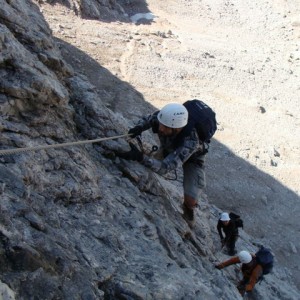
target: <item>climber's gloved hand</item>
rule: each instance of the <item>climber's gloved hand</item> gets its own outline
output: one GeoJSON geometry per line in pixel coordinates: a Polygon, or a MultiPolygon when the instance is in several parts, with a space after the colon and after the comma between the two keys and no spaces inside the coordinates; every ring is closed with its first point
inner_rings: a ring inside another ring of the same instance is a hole
{"type": "Polygon", "coordinates": [[[222,268],[220,264],[216,264],[215,267],[217,269],[221,270],[222,268]]]}
{"type": "Polygon", "coordinates": [[[127,152],[121,153],[116,153],[117,156],[126,160],[129,160],[141,162],[143,159],[143,152],[140,151],[133,143],[129,143],[131,150],[127,152]]]}
{"type": "Polygon", "coordinates": [[[244,297],[246,294],[245,288],[241,286],[236,287],[238,288],[238,290],[242,297],[244,297]]]}
{"type": "Polygon", "coordinates": [[[141,127],[142,126],[136,126],[134,127],[130,129],[129,128],[128,134],[132,135],[131,136],[131,138],[134,138],[140,135],[141,135],[141,134],[143,131],[141,127]]]}

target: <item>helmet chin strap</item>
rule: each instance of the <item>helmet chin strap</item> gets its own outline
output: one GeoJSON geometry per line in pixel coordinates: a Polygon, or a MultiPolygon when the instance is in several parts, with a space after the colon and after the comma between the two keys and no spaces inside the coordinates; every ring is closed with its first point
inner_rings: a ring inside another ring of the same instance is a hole
{"type": "MultiPolygon", "coordinates": [[[[180,133],[182,129],[183,128],[170,128],[168,129],[172,129],[171,130],[170,134],[167,134],[167,135],[163,133],[163,131],[158,130],[158,135],[164,137],[174,137],[180,133]]],[[[165,124],[164,126],[166,127],[165,124]]]]}
{"type": "MultiPolygon", "coordinates": [[[[174,137],[179,133],[176,128],[171,128],[171,134],[167,136],[170,137],[174,137]]],[[[166,137],[166,135],[161,135],[164,136],[166,137]]]]}
{"type": "Polygon", "coordinates": [[[181,132],[183,128],[172,128],[172,136],[174,136],[180,133],[181,132]]]}
{"type": "Polygon", "coordinates": [[[175,136],[181,131],[175,128],[173,128],[172,131],[172,136],[175,136]]]}

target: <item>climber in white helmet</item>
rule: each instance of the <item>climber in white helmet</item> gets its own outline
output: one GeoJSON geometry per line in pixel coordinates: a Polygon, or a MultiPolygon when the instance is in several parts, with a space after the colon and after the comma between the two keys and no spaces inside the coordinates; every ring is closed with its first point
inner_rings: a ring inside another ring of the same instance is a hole
{"type": "Polygon", "coordinates": [[[239,215],[237,215],[233,213],[228,214],[227,212],[220,213],[220,217],[217,224],[217,228],[221,241],[222,245],[222,249],[226,246],[228,255],[232,256],[236,254],[235,246],[237,239],[238,241],[239,233],[238,228],[243,226],[243,222],[239,215]]]}
{"type": "Polygon", "coordinates": [[[221,263],[215,265],[216,268],[220,270],[226,267],[231,265],[241,263],[241,270],[243,275],[243,279],[238,282],[237,288],[241,295],[244,296],[245,292],[251,292],[254,288],[255,285],[263,275],[263,269],[262,265],[258,263],[257,259],[255,254],[252,254],[244,250],[239,252],[237,256],[231,258],[221,263]]]}
{"type": "Polygon", "coordinates": [[[192,106],[196,105],[202,109],[201,114],[205,113],[210,108],[202,102],[198,100],[187,101],[189,110],[184,105],[177,103],[170,103],[164,106],[161,110],[143,118],[132,128],[128,132],[132,138],[138,137],[142,132],[151,128],[154,133],[158,134],[161,146],[155,157],[144,154],[134,145],[130,143],[131,151],[124,153],[118,153],[117,155],[128,160],[135,160],[140,162],[154,171],[161,175],[165,174],[172,170],[176,170],[177,166],[182,166],[184,176],[183,183],[184,191],[183,216],[189,225],[193,227],[195,223],[195,216],[194,211],[203,192],[205,185],[204,161],[207,150],[205,146],[203,135],[199,135],[194,123],[189,117],[191,107],[194,114],[198,110],[192,106]]]}

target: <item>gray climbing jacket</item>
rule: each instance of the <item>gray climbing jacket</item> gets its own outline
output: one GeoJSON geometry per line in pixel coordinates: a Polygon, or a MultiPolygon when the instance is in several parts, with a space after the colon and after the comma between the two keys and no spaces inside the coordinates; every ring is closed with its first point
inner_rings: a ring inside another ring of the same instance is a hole
{"type": "Polygon", "coordinates": [[[149,130],[151,127],[153,132],[158,134],[160,141],[162,150],[164,155],[164,159],[160,160],[144,155],[144,158],[142,162],[144,165],[161,175],[165,174],[188,162],[194,163],[200,166],[203,166],[205,151],[205,147],[203,143],[199,138],[196,129],[194,128],[186,132],[184,127],[181,133],[175,136],[170,137],[160,136],[158,133],[158,129],[159,123],[157,119],[158,111],[143,118],[138,122],[137,126],[141,127],[142,131],[149,130]]]}

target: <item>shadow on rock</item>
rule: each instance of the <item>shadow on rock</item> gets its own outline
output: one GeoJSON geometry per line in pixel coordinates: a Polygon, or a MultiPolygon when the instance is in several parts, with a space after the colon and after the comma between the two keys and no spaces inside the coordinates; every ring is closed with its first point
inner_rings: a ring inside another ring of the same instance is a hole
{"type": "MultiPolygon", "coordinates": [[[[300,214],[299,200],[299,196],[294,192],[270,175],[260,170],[242,158],[236,155],[229,149],[225,146],[217,141],[213,140],[207,163],[207,171],[208,177],[207,192],[210,203],[215,205],[225,211],[234,211],[240,214],[245,221],[244,230],[256,239],[260,239],[263,244],[270,245],[280,263],[286,266],[294,273],[295,283],[300,285],[299,276],[299,269],[296,268],[298,257],[293,248],[299,249],[299,232],[300,228],[298,219],[300,214]]],[[[270,157],[270,161],[275,158],[270,157]]]]}
{"type": "Polygon", "coordinates": [[[143,116],[145,114],[151,113],[156,110],[150,103],[146,102],[142,94],[129,84],[115,76],[107,69],[103,67],[95,60],[79,49],[68,43],[59,39],[56,39],[64,58],[73,68],[77,72],[85,75],[90,82],[96,87],[96,92],[98,93],[99,97],[104,104],[113,111],[121,113],[128,118],[135,118],[143,116]]]}
{"type": "Polygon", "coordinates": [[[87,19],[94,19],[109,23],[112,22],[132,22],[138,25],[141,24],[151,24],[154,17],[148,9],[148,5],[146,1],[118,0],[111,1],[101,0],[82,0],[78,1],[74,0],[46,0],[46,2],[52,5],[59,4],[63,5],[74,12],[74,13],[82,18],[87,19]]]}

